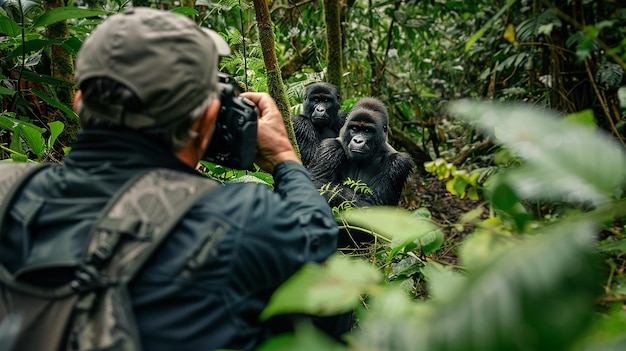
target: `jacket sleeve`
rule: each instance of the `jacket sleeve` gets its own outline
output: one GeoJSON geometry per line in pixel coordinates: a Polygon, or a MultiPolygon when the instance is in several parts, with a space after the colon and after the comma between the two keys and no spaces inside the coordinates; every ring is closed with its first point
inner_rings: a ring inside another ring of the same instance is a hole
{"type": "Polygon", "coordinates": [[[307,262],[321,262],[336,251],[338,227],[328,204],[313,184],[306,169],[296,162],[288,161],[277,165],[274,171],[275,188],[273,192],[263,187],[258,187],[257,196],[246,212],[243,235],[239,240],[235,254],[238,260],[237,267],[243,271],[235,272],[251,280],[243,283],[249,287],[253,285],[259,288],[263,286],[272,289],[281,284],[307,262]]]}

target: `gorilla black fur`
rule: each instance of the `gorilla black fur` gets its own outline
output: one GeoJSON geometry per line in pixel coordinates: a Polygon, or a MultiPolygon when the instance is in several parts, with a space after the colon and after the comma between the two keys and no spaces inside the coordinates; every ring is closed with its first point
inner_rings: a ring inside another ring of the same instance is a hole
{"type": "Polygon", "coordinates": [[[409,155],[403,152],[398,152],[387,142],[388,136],[388,113],[384,104],[376,98],[363,98],[356,103],[347,117],[346,121],[337,138],[327,139],[322,141],[310,164],[309,169],[313,180],[318,188],[330,183],[329,191],[324,193],[332,207],[338,206],[345,201],[354,201],[354,205],[361,207],[377,205],[385,205],[396,206],[405,183],[414,166],[409,155]],[[349,178],[355,180],[359,180],[367,185],[373,194],[357,192],[342,183],[349,178]]]}
{"type": "Polygon", "coordinates": [[[308,86],[305,90],[303,106],[303,113],[293,117],[293,121],[294,131],[301,155],[301,159],[304,165],[308,166],[313,156],[321,141],[326,138],[336,138],[345,120],[345,112],[340,110],[338,90],[336,86],[330,83],[320,82],[308,86]]]}

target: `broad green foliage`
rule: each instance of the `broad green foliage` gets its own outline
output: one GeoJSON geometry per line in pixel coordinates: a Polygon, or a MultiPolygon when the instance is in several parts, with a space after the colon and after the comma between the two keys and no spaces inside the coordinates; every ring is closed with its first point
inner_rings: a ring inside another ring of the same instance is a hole
{"type": "Polygon", "coordinates": [[[62,132],[64,128],[64,123],[57,121],[49,122],[50,136],[45,140],[43,134],[47,131],[30,123],[10,117],[10,113],[0,113],[0,128],[12,132],[12,136],[10,148],[4,150],[9,151],[11,160],[25,162],[29,159],[27,155],[27,150],[24,149],[24,145],[27,145],[32,153],[36,156],[36,160],[40,161],[45,152],[51,152],[55,141],[62,132]]]}
{"type": "MultiPolygon", "coordinates": [[[[622,86],[626,67],[626,11],[619,1],[558,1],[558,10],[545,1],[372,1],[344,1],[342,108],[347,111],[362,96],[380,97],[390,110],[390,141],[395,147],[418,146],[433,158],[424,168],[447,182],[447,191],[461,198],[484,199],[485,203],[463,214],[457,223],[445,223],[463,234],[451,239],[430,217],[430,209],[351,208],[350,199],[335,214],[342,227],[370,232],[377,238],[369,253],[359,256],[334,256],[324,265],[309,264],[275,294],[263,317],[296,312],[328,314],[355,309],[360,329],[346,338],[348,345],[339,345],[305,323],[293,334],[270,339],[260,350],[546,350],[593,351],[626,349],[626,316],[622,302],[626,293],[623,258],[626,253],[625,201],[626,159],[623,136],[626,131],[626,87],[622,86]],[[460,160],[456,157],[479,143],[488,144],[488,153],[470,152],[460,160]],[[437,255],[451,249],[458,261],[442,262],[437,255]],[[490,102],[456,101],[461,98],[486,98],[490,102]],[[499,102],[524,100],[530,105],[503,104],[499,102]],[[398,144],[397,136],[406,136],[409,144],[398,144]],[[622,140],[619,146],[605,131],[622,140]]],[[[45,62],[51,45],[59,44],[74,55],[93,27],[107,14],[122,10],[122,1],[88,2],[98,11],[66,7],[46,13],[38,0],[0,1],[0,95],[4,103],[0,118],[0,151],[5,159],[40,161],[51,155],[65,126],[59,120],[39,122],[34,100],[74,119],[73,111],[59,103],[49,87],[74,85],[51,76],[45,62]],[[64,20],[69,21],[71,37],[53,40],[44,36],[45,25],[64,20]],[[27,79],[34,87],[20,85],[27,79]]],[[[284,79],[293,112],[299,111],[305,85],[325,78],[326,39],[321,1],[269,1],[279,65],[302,61],[284,79]]],[[[266,76],[251,2],[234,0],[196,1],[197,7],[173,9],[222,34],[234,52],[220,61],[220,69],[232,75],[245,90],[266,91],[266,76]]],[[[254,182],[273,187],[273,177],[262,172],[238,171],[203,162],[208,175],[223,182],[254,182]]],[[[357,179],[348,183],[358,192],[367,192],[367,186],[357,179]]]]}
{"type": "Polygon", "coordinates": [[[68,19],[73,19],[86,18],[108,14],[108,11],[99,11],[66,7],[60,7],[54,9],[50,11],[45,12],[38,16],[34,19],[32,25],[32,29],[45,26],[62,21],[68,19]]]}
{"type": "Polygon", "coordinates": [[[298,334],[282,334],[265,343],[255,350],[258,351],[290,351],[294,350],[303,351],[318,351],[322,350],[327,351],[335,351],[346,350],[343,346],[338,345],[334,340],[332,340],[322,332],[318,330],[313,326],[309,324],[302,324],[297,326],[298,334]]]}
{"type": "MultiPolygon", "coordinates": [[[[517,0],[509,0],[495,15],[489,19],[485,25],[479,30],[466,42],[465,46],[465,50],[468,51],[474,43],[484,35],[488,29],[493,26],[499,19],[517,0]]],[[[514,41],[513,39],[508,41],[514,41]]]]}
{"type": "Polygon", "coordinates": [[[426,172],[437,174],[437,178],[441,180],[451,178],[446,184],[446,187],[449,192],[461,198],[467,197],[473,200],[478,200],[478,179],[481,173],[477,172],[469,173],[464,170],[458,170],[457,167],[441,158],[437,158],[436,160],[424,163],[424,167],[426,172]]]}
{"type": "Polygon", "coordinates": [[[447,274],[431,275],[433,286],[444,285],[445,289],[431,301],[418,303],[423,305],[421,311],[413,306],[414,314],[395,316],[384,309],[376,308],[377,299],[372,299],[372,314],[379,313],[364,320],[356,342],[364,350],[478,350],[482,351],[517,350],[565,350],[591,320],[594,281],[593,266],[586,260],[591,250],[591,228],[582,225],[551,230],[550,235],[534,237],[496,257],[480,269],[471,272],[464,278],[447,274]],[[556,245],[561,249],[557,252],[553,252],[556,245]]]}
{"type": "MultiPolygon", "coordinates": [[[[625,341],[626,314],[617,310],[598,318],[594,313],[594,302],[601,294],[601,279],[596,237],[607,216],[626,216],[626,203],[610,195],[626,180],[625,153],[592,128],[577,121],[580,116],[572,116],[569,121],[557,119],[552,113],[523,105],[504,105],[459,100],[448,107],[452,113],[499,137],[498,141],[520,157],[522,166],[514,166],[489,180],[487,186],[490,204],[498,207],[500,215],[481,221],[476,214],[468,213],[462,221],[475,223],[478,228],[461,243],[459,267],[418,260],[408,274],[419,274],[426,280],[431,300],[414,300],[402,280],[389,279],[398,275],[390,274],[381,282],[365,267],[350,266],[356,263],[346,257],[333,257],[325,267],[309,265],[281,288],[267,314],[310,311],[346,311],[362,298],[363,307],[358,307],[359,329],[347,338],[349,350],[412,350],[449,351],[552,350],[606,350],[625,341]],[[576,211],[550,221],[538,221],[526,216],[526,225],[517,225],[517,234],[511,231],[515,215],[524,211],[521,201],[529,198],[594,203],[593,211],[576,211]],[[346,293],[326,303],[311,292],[322,288],[326,291],[346,293]],[[609,176],[601,172],[608,169],[613,172],[609,176]]],[[[400,265],[403,261],[392,260],[399,246],[407,257],[433,233],[438,232],[437,224],[397,209],[371,208],[342,212],[345,221],[391,239],[382,265],[400,265]]],[[[305,340],[312,345],[321,345],[329,340],[316,337],[308,330],[288,340],[305,340]]],[[[625,250],[614,245],[603,250],[625,250]]]]}
{"type": "MultiPolygon", "coordinates": [[[[7,34],[0,43],[0,51],[3,55],[0,66],[4,70],[14,70],[20,79],[10,78],[0,74],[0,94],[9,110],[4,110],[0,115],[0,136],[12,133],[8,147],[2,146],[3,153],[16,161],[26,161],[30,159],[40,161],[49,156],[53,158],[62,158],[55,151],[55,142],[66,126],[60,120],[47,119],[51,116],[40,116],[33,105],[35,100],[45,103],[49,109],[56,109],[71,119],[77,119],[75,112],[70,108],[60,103],[54,94],[52,86],[74,86],[73,82],[60,79],[38,72],[50,70],[42,66],[42,59],[46,58],[52,45],[58,44],[71,53],[75,54],[82,43],[81,34],[69,38],[51,39],[44,35],[45,26],[69,19],[78,20],[97,17],[109,13],[105,11],[98,11],[68,7],[61,7],[45,12],[40,2],[30,1],[0,2],[0,33],[7,34]],[[34,87],[25,90],[17,89],[26,81],[34,87]],[[30,100],[27,96],[35,97],[30,100]]],[[[86,28],[77,22],[73,22],[78,25],[71,27],[75,33],[86,33],[86,28]]]]}
{"type": "Polygon", "coordinates": [[[212,163],[207,161],[201,160],[200,162],[202,166],[206,168],[205,174],[209,177],[223,183],[232,183],[245,182],[256,183],[272,187],[275,182],[270,174],[261,171],[258,168],[254,171],[233,169],[212,163]]]}
{"type": "Polygon", "coordinates": [[[605,135],[587,126],[569,123],[558,119],[556,114],[543,110],[533,110],[529,107],[496,105],[464,101],[460,101],[449,105],[450,113],[475,125],[486,133],[496,135],[504,145],[526,161],[523,166],[503,173],[492,184],[494,196],[498,196],[497,192],[511,190],[518,198],[537,199],[564,200],[570,202],[580,202],[589,201],[595,205],[600,205],[608,202],[615,190],[626,178],[626,157],[623,150],[605,135]]]}
{"type": "Polygon", "coordinates": [[[275,293],[261,316],[263,320],[281,313],[290,312],[323,315],[331,315],[349,311],[360,304],[360,294],[369,290],[377,288],[376,284],[382,280],[382,275],[373,266],[362,261],[353,261],[336,255],[329,258],[325,266],[312,263],[306,265],[287,282],[282,285],[275,293]]]}
{"type": "Polygon", "coordinates": [[[342,187],[331,183],[324,184],[319,189],[321,195],[329,195],[328,200],[329,202],[335,198],[341,198],[341,202],[339,206],[333,208],[333,212],[336,214],[340,211],[353,208],[355,205],[356,197],[360,194],[372,194],[371,189],[365,183],[360,180],[354,180],[348,177],[341,185],[346,186],[354,191],[352,198],[344,198],[342,191],[342,187]]]}
{"type": "Polygon", "coordinates": [[[432,222],[431,220],[414,215],[407,211],[392,207],[378,206],[379,207],[360,209],[351,209],[339,214],[341,222],[360,227],[365,230],[373,232],[376,236],[381,237],[389,241],[389,246],[390,250],[388,260],[389,262],[400,250],[410,251],[416,248],[420,249],[424,254],[428,254],[440,247],[443,241],[443,234],[439,226],[432,222]]]}

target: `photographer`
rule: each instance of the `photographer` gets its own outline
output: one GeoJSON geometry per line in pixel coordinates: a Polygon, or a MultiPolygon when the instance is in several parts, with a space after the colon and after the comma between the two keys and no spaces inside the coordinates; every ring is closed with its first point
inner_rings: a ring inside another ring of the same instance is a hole
{"type": "MultiPolygon", "coordinates": [[[[183,15],[144,8],[134,8],[108,18],[91,33],[79,51],[76,63],[76,81],[80,88],[75,103],[83,128],[63,163],[50,166],[36,173],[12,203],[7,234],[3,238],[10,249],[2,261],[12,272],[25,271],[40,265],[54,263],[71,267],[80,264],[90,227],[108,200],[128,179],[148,168],[164,168],[198,176],[194,168],[205,153],[214,132],[221,105],[217,74],[219,57],[230,53],[227,44],[215,33],[201,28],[183,15]]],[[[275,191],[259,185],[238,183],[219,186],[201,198],[174,228],[130,285],[130,294],[143,350],[179,350],[252,349],[259,343],[262,330],[258,317],[276,288],[307,262],[321,262],[336,250],[337,227],[329,206],[313,185],[289,142],[281,116],[270,96],[264,93],[242,93],[257,107],[258,121],[255,163],[275,177],[275,191]]],[[[53,286],[57,277],[46,277],[53,286]]]]}

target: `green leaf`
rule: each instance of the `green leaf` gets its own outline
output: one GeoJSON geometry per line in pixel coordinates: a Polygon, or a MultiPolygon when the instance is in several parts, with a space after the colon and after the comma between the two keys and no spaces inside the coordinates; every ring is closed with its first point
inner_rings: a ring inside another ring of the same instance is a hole
{"type": "Polygon", "coordinates": [[[423,236],[419,238],[419,242],[423,255],[427,255],[437,250],[442,246],[444,239],[444,235],[443,230],[440,229],[430,232],[423,236]]]}
{"type": "Polygon", "coordinates": [[[81,18],[86,18],[106,15],[110,13],[107,11],[82,9],[73,7],[59,7],[50,11],[46,11],[34,20],[32,27],[35,28],[49,25],[55,23],[74,18],[76,19],[81,18]]]}
{"type": "Polygon", "coordinates": [[[622,239],[619,239],[621,240],[602,242],[598,247],[598,251],[601,252],[613,252],[622,253],[620,254],[626,253],[626,240],[622,239]]]}
{"type": "Polygon", "coordinates": [[[623,86],[618,89],[618,93],[617,93],[619,100],[620,107],[623,109],[626,109],[626,87],[623,86]]]}
{"type": "Polygon", "coordinates": [[[13,121],[13,118],[8,117],[4,115],[0,114],[0,128],[3,129],[13,131],[15,124],[13,121]]]}
{"type": "Polygon", "coordinates": [[[626,312],[623,307],[623,303],[615,303],[609,310],[602,314],[598,314],[590,330],[585,334],[581,343],[582,346],[575,349],[577,351],[609,351],[626,350],[626,335],[624,332],[624,326],[626,326],[626,312]]]}
{"type": "Polygon", "coordinates": [[[36,82],[40,82],[50,84],[54,86],[60,86],[73,87],[75,86],[74,82],[63,79],[61,79],[47,75],[40,74],[28,71],[23,71],[23,77],[29,80],[36,82]]]}
{"type": "Polygon", "coordinates": [[[395,280],[398,280],[398,277],[404,276],[407,277],[419,272],[424,264],[422,260],[412,256],[406,255],[399,261],[392,266],[392,273],[396,276],[395,280]]]}
{"type": "Polygon", "coordinates": [[[621,148],[613,142],[611,137],[597,130],[575,123],[566,123],[557,114],[524,105],[501,105],[484,102],[462,100],[450,104],[449,109],[451,114],[474,124],[486,133],[493,134],[496,127],[502,132],[499,137],[503,144],[526,161],[524,168],[509,172],[507,176],[511,186],[520,197],[542,199],[564,199],[568,201],[591,201],[597,204],[607,201],[614,189],[626,179],[626,156],[621,148]]]}
{"type": "Polygon", "coordinates": [[[50,105],[59,109],[63,111],[69,117],[77,120],[79,118],[77,114],[71,109],[60,102],[56,99],[51,98],[46,95],[45,93],[40,91],[36,89],[31,89],[32,92],[40,98],[50,105]]]}
{"type": "Polygon", "coordinates": [[[198,15],[199,12],[196,9],[188,7],[180,7],[173,9],[171,12],[182,14],[187,16],[198,15]]]}
{"type": "Polygon", "coordinates": [[[414,216],[411,212],[398,208],[386,206],[377,206],[369,208],[358,208],[345,211],[340,214],[342,220],[348,223],[365,229],[370,230],[391,240],[391,249],[402,248],[409,244],[414,242],[427,245],[430,252],[440,239],[438,233],[431,234],[440,230],[440,227],[431,220],[414,216]],[[424,239],[423,243],[420,241],[424,239]]]}
{"type": "Polygon", "coordinates": [[[12,95],[16,92],[14,90],[7,88],[3,86],[0,86],[0,95],[12,95]]]}
{"type": "Polygon", "coordinates": [[[587,109],[582,111],[570,114],[564,117],[563,121],[570,123],[577,123],[591,127],[595,128],[597,125],[597,121],[594,115],[593,110],[587,109]]]}
{"type": "Polygon", "coordinates": [[[610,89],[617,88],[622,80],[624,74],[624,70],[618,64],[607,62],[600,66],[600,67],[596,73],[595,79],[597,84],[603,88],[610,89]]]}
{"type": "Polygon", "coordinates": [[[294,350],[303,351],[317,351],[321,350],[336,351],[346,350],[346,347],[337,343],[327,335],[310,324],[303,323],[297,326],[294,334],[284,333],[270,339],[262,344],[254,350],[258,351],[290,351],[294,350]]]}
{"type": "Polygon", "coordinates": [[[517,0],[509,0],[496,14],[487,21],[487,23],[472,36],[465,45],[465,51],[468,52],[473,45],[475,43],[485,34],[487,30],[491,28],[494,24],[517,0]]]}
{"type": "Polygon", "coordinates": [[[11,137],[11,141],[9,147],[9,148],[17,153],[21,154],[25,154],[24,153],[22,146],[21,133],[22,135],[21,126],[18,125],[13,128],[13,134],[11,137]]]}
{"type": "Polygon", "coordinates": [[[451,193],[460,198],[464,198],[465,194],[465,190],[468,184],[462,177],[453,177],[452,179],[447,182],[446,183],[446,189],[451,193]]]}
{"type": "Polygon", "coordinates": [[[8,35],[10,37],[16,37],[20,35],[21,35],[21,27],[17,22],[10,18],[9,17],[0,15],[0,33],[8,35]]]}
{"type": "Polygon", "coordinates": [[[34,40],[29,40],[24,43],[24,45],[17,45],[7,57],[9,59],[18,57],[23,55],[24,51],[27,57],[31,52],[39,51],[51,45],[56,44],[63,42],[63,39],[32,39],[34,40]]]}
{"type": "Polygon", "coordinates": [[[259,179],[267,184],[274,184],[274,180],[272,176],[273,175],[263,172],[250,172],[248,175],[259,179]]]}
{"type": "Polygon", "coordinates": [[[45,147],[45,143],[42,135],[45,131],[45,129],[36,126],[30,123],[4,116],[0,116],[0,128],[1,128],[13,131],[13,135],[11,140],[10,149],[20,154],[24,154],[21,138],[23,137],[28,145],[35,154],[39,157],[42,155],[45,147]]]}
{"type": "Polygon", "coordinates": [[[421,272],[428,283],[428,286],[431,297],[436,300],[443,299],[447,299],[450,295],[455,293],[464,284],[467,277],[455,271],[453,267],[433,262],[428,262],[421,268],[421,272]]]}
{"type": "Polygon", "coordinates": [[[462,265],[468,270],[473,271],[486,265],[491,263],[495,257],[509,250],[518,244],[519,240],[514,237],[509,233],[493,231],[483,228],[479,228],[462,242],[459,249],[459,258],[462,265]]]}
{"type": "Polygon", "coordinates": [[[436,350],[494,351],[505,350],[566,350],[591,321],[595,297],[598,289],[591,252],[596,229],[591,223],[583,221],[572,221],[544,229],[547,234],[534,236],[503,254],[496,256],[492,262],[470,276],[465,285],[456,289],[457,294],[439,305],[436,315],[430,323],[432,329],[421,336],[428,338],[429,349],[436,350]]]}
{"type": "Polygon", "coordinates": [[[48,125],[50,129],[51,134],[47,142],[47,149],[50,150],[53,148],[55,142],[58,137],[62,132],[64,129],[64,123],[60,121],[53,121],[48,123],[48,125]]]}
{"type": "Polygon", "coordinates": [[[417,218],[432,219],[432,215],[429,209],[425,207],[421,207],[413,211],[413,216],[415,216],[417,218]]]}
{"type": "Polygon", "coordinates": [[[494,184],[493,188],[489,193],[491,202],[495,207],[504,211],[508,211],[512,209],[518,202],[519,204],[519,199],[514,191],[511,187],[509,183],[505,182],[498,182],[494,180],[494,184]]]}
{"type": "Polygon", "coordinates": [[[419,351],[424,350],[439,351],[425,348],[425,341],[421,336],[421,331],[429,329],[428,323],[435,312],[431,305],[420,302],[411,301],[409,296],[398,287],[392,287],[369,297],[368,312],[359,317],[359,330],[349,344],[355,346],[350,350],[403,351],[419,351]]]}
{"type": "Polygon", "coordinates": [[[459,223],[463,224],[466,223],[473,223],[479,220],[483,214],[485,210],[483,206],[479,206],[468,212],[466,212],[461,215],[459,219],[459,223]]]}
{"type": "Polygon", "coordinates": [[[71,37],[66,39],[62,42],[62,47],[66,50],[71,54],[75,56],[76,56],[83,42],[79,39],[75,37],[71,37]]]}
{"type": "Polygon", "coordinates": [[[312,315],[334,315],[352,310],[360,303],[360,297],[362,293],[382,280],[380,272],[368,262],[353,260],[340,255],[334,255],[329,258],[326,265],[309,263],[304,266],[275,291],[260,317],[264,320],[276,315],[288,313],[302,313],[312,315]]]}
{"type": "Polygon", "coordinates": [[[467,197],[472,200],[477,201],[479,200],[479,197],[477,188],[473,187],[470,187],[467,191],[467,197]]]}
{"type": "Polygon", "coordinates": [[[13,152],[15,153],[11,153],[10,157],[13,162],[28,162],[28,158],[26,155],[13,152]]]}
{"type": "Polygon", "coordinates": [[[21,128],[23,137],[24,137],[32,151],[37,155],[38,159],[40,159],[45,149],[45,141],[43,137],[43,129],[39,128],[33,128],[27,125],[22,125],[21,128]]]}
{"type": "Polygon", "coordinates": [[[23,128],[21,127],[36,129],[41,133],[45,132],[45,129],[35,126],[34,124],[17,119],[6,116],[0,116],[0,128],[1,128],[13,131],[17,131],[17,127],[23,128]]]}

